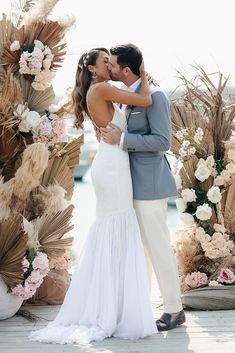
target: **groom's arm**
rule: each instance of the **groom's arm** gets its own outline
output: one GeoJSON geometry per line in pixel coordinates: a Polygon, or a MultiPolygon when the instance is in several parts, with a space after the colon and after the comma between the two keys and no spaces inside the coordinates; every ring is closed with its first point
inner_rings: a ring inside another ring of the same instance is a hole
{"type": "Polygon", "coordinates": [[[151,133],[147,135],[144,135],[132,133],[124,133],[123,140],[122,148],[128,152],[153,151],[165,151],[169,150],[171,141],[171,127],[170,110],[169,103],[168,99],[163,92],[158,91],[152,94],[152,103],[151,107],[147,108],[147,114],[150,127],[151,133]]]}

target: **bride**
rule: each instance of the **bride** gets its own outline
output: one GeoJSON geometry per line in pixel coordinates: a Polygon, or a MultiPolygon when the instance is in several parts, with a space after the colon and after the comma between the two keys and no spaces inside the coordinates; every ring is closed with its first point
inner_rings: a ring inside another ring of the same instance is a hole
{"type": "MultiPolygon", "coordinates": [[[[158,332],[152,313],[144,252],[136,216],[133,206],[132,186],[128,153],[124,151],[117,145],[108,145],[102,138],[91,169],[91,174],[96,196],[96,219],[90,229],[77,266],[63,304],[56,318],[46,328],[30,333],[30,340],[50,343],[71,344],[84,344],[94,341],[100,341],[110,336],[126,339],[136,339],[148,336],[158,332]]],[[[82,55],[78,64],[75,87],[73,93],[73,100],[76,119],[75,123],[76,127],[82,126],[85,113],[89,116],[96,128],[105,127],[111,122],[115,124],[124,132],[127,128],[126,118],[116,103],[120,103],[128,105],[147,106],[151,105],[151,97],[143,63],[140,65],[141,87],[140,93],[132,93],[113,86],[106,82],[111,79],[108,71],[109,53],[105,48],[95,48],[82,55]]]]}

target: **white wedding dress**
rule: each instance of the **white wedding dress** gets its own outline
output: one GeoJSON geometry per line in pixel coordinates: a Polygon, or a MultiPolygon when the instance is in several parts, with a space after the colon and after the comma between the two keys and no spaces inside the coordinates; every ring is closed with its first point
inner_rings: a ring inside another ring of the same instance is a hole
{"type": "MultiPolygon", "coordinates": [[[[152,313],[144,252],[136,216],[133,205],[132,187],[128,153],[124,151],[117,145],[108,145],[102,140],[92,166],[91,173],[97,201],[97,217],[90,229],[76,269],[73,275],[70,287],[67,293],[63,304],[56,318],[46,328],[30,333],[30,340],[50,343],[69,344],[86,344],[92,341],[100,341],[110,336],[126,339],[136,339],[148,336],[158,332],[152,313]]],[[[122,131],[126,131],[126,118],[118,106],[114,105],[114,115],[112,120],[122,131]]]]}

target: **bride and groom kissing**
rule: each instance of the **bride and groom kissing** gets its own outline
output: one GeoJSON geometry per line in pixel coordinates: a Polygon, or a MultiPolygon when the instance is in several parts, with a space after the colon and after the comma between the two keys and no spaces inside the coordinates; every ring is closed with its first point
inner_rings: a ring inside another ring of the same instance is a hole
{"type": "Polygon", "coordinates": [[[109,52],[106,48],[95,48],[83,54],[78,62],[73,98],[76,128],[81,127],[86,114],[91,119],[100,138],[100,144],[91,168],[91,175],[96,197],[96,218],[90,229],[79,261],[63,304],[56,318],[46,328],[30,333],[30,340],[51,343],[84,344],[94,341],[100,341],[107,337],[115,337],[129,339],[137,339],[152,335],[159,331],[171,330],[186,321],[180,298],[179,276],[167,226],[167,198],[176,195],[176,185],[164,152],[170,149],[171,126],[169,102],[166,96],[159,88],[149,82],[145,71],[141,50],[132,44],[114,46],[109,52]],[[155,272],[163,300],[164,312],[160,319],[154,321],[150,299],[152,268],[155,272]],[[110,84],[110,80],[123,82],[129,89],[120,89],[110,84]],[[118,104],[126,105],[125,112],[121,110],[118,104]]]}

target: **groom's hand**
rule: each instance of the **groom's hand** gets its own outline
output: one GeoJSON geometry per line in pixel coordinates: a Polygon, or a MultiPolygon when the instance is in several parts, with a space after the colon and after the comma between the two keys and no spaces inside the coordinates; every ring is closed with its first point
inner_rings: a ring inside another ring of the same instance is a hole
{"type": "Polygon", "coordinates": [[[100,128],[101,132],[101,135],[104,141],[109,144],[118,145],[120,144],[120,141],[122,132],[119,127],[118,127],[114,124],[113,123],[109,123],[107,127],[108,128],[100,128]]]}

